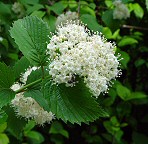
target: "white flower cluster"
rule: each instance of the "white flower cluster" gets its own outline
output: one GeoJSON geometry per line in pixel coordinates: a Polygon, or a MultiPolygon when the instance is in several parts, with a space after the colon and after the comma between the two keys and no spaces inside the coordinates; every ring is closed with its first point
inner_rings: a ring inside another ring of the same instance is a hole
{"type": "Polygon", "coordinates": [[[22,4],[18,2],[15,2],[12,6],[12,11],[17,14],[18,14],[18,18],[20,18],[24,16],[25,12],[22,4]]]}
{"type": "Polygon", "coordinates": [[[67,21],[68,19],[68,21],[73,20],[78,20],[78,13],[69,11],[68,11],[64,14],[62,14],[58,16],[56,22],[56,26],[66,23],[67,21]]]}
{"type": "Polygon", "coordinates": [[[119,75],[120,71],[119,69],[118,71],[119,62],[116,56],[114,56],[115,52],[114,49],[115,45],[111,43],[106,41],[105,38],[98,33],[93,33],[87,29],[84,25],[79,22],[66,22],[68,23],[63,26],[59,26],[55,35],[51,38],[50,42],[47,47],[48,51],[50,55],[50,61],[52,61],[49,66],[49,73],[52,77],[54,83],[58,84],[65,83],[67,87],[68,86],[74,86],[76,82],[74,81],[76,76],[83,78],[86,85],[90,90],[94,96],[98,97],[101,92],[106,92],[108,88],[109,81],[113,79],[119,75]]]}
{"type": "Polygon", "coordinates": [[[121,0],[115,0],[113,4],[116,6],[113,12],[113,19],[120,19],[118,20],[124,19],[128,19],[126,18],[130,17],[130,13],[128,9],[125,4],[123,4],[121,0]]]}
{"type": "MultiPolygon", "coordinates": [[[[33,119],[37,124],[42,125],[45,123],[50,123],[54,118],[54,114],[53,116],[52,112],[48,112],[43,109],[33,98],[29,97],[24,97],[24,93],[22,92],[17,94],[16,94],[15,98],[11,101],[11,105],[14,109],[18,116],[20,116],[26,118],[28,120],[33,119]]],[[[33,71],[37,69],[37,67],[31,67],[33,68],[28,68],[26,72],[23,74],[21,76],[20,81],[24,84],[16,83],[15,84],[11,86],[11,89],[15,91],[19,89],[25,84],[26,84],[27,78],[31,73],[33,71]]]]}

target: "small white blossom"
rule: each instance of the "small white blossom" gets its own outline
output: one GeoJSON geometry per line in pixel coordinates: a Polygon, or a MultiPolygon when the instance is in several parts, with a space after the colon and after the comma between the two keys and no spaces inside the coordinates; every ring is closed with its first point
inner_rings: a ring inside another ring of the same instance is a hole
{"type": "Polygon", "coordinates": [[[106,41],[104,37],[97,33],[91,33],[83,24],[79,24],[79,22],[73,23],[75,22],[69,22],[63,26],[59,26],[55,35],[51,38],[50,42],[47,47],[48,51],[48,54],[50,54],[50,61],[52,61],[49,66],[49,73],[52,77],[54,83],[57,84],[65,83],[67,87],[68,86],[73,86],[77,83],[72,81],[75,77],[76,76],[83,78],[86,85],[90,90],[93,94],[94,96],[98,97],[101,92],[106,92],[108,89],[108,85],[110,81],[111,80],[115,78],[119,75],[120,70],[118,70],[119,62],[117,58],[114,54],[115,54],[114,49],[115,45],[111,43],[106,41]]]}
{"type": "Polygon", "coordinates": [[[25,84],[26,84],[28,76],[32,73],[30,72],[37,70],[35,69],[39,69],[36,67],[31,67],[27,68],[26,72],[21,74],[20,81],[25,84]]]}
{"type": "Polygon", "coordinates": [[[3,40],[3,37],[0,37],[0,42],[4,41],[3,40]]]}
{"type": "Polygon", "coordinates": [[[67,21],[68,19],[68,21],[73,20],[78,20],[78,13],[69,11],[68,11],[64,14],[62,14],[58,16],[56,22],[56,26],[66,23],[67,21]]]}
{"type": "MultiPolygon", "coordinates": [[[[16,94],[15,98],[11,101],[11,105],[14,109],[17,115],[26,118],[28,120],[33,119],[37,124],[42,125],[45,123],[50,123],[54,118],[54,114],[52,112],[48,112],[43,109],[33,98],[29,97],[24,97],[24,92],[22,92],[17,94],[16,94]]],[[[19,89],[26,84],[27,79],[31,72],[37,70],[35,69],[39,69],[36,67],[29,67],[26,71],[25,73],[21,74],[20,82],[24,84],[17,83],[19,82],[13,84],[11,87],[11,89],[15,91],[19,89]]]]}
{"type": "Polygon", "coordinates": [[[124,19],[128,19],[126,18],[130,17],[130,13],[128,9],[125,4],[123,4],[121,0],[115,0],[113,4],[116,6],[113,12],[113,19],[120,19],[118,20],[124,19]]]}
{"type": "Polygon", "coordinates": [[[18,2],[15,2],[12,6],[12,11],[16,14],[18,14],[18,18],[20,18],[24,16],[25,12],[22,4],[18,2]]]}

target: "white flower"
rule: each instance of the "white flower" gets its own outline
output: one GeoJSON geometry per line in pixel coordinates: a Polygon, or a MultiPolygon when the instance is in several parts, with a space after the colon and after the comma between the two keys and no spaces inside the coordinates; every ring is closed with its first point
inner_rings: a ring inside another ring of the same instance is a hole
{"type": "Polygon", "coordinates": [[[116,2],[115,0],[113,4],[116,6],[113,12],[113,19],[120,19],[118,20],[124,19],[128,19],[126,18],[130,17],[130,13],[128,9],[125,4],[123,4],[121,0],[116,0],[116,2]]]}
{"type": "Polygon", "coordinates": [[[66,23],[67,21],[68,19],[68,21],[73,20],[78,20],[78,13],[69,11],[68,11],[64,14],[62,14],[58,16],[56,22],[56,26],[66,23]]]}
{"type": "Polygon", "coordinates": [[[22,4],[18,2],[15,2],[12,6],[12,11],[17,14],[18,14],[18,18],[20,18],[24,16],[25,12],[22,4]]]}
{"type": "Polygon", "coordinates": [[[32,73],[30,72],[37,70],[35,69],[39,69],[36,67],[31,67],[27,68],[26,72],[21,74],[20,81],[25,84],[26,84],[28,76],[32,73]]]}
{"type": "MultiPolygon", "coordinates": [[[[48,112],[43,109],[33,98],[29,97],[24,97],[24,92],[22,92],[17,94],[16,94],[15,98],[11,101],[11,105],[14,109],[17,115],[26,118],[28,120],[33,119],[37,124],[42,125],[45,123],[50,123],[54,118],[54,114],[52,112],[48,112]]],[[[23,84],[18,83],[18,82],[13,84],[11,87],[11,89],[15,91],[19,89],[26,84],[27,79],[31,72],[37,70],[35,69],[39,69],[36,67],[29,67],[26,71],[25,73],[21,74],[21,76],[20,80],[23,84]]]]}
{"type": "Polygon", "coordinates": [[[98,97],[101,92],[105,92],[107,91],[110,80],[115,79],[119,74],[120,70],[118,70],[119,63],[117,57],[113,55],[115,54],[114,49],[115,45],[111,43],[106,41],[104,37],[97,33],[91,33],[83,24],[79,24],[79,22],[73,23],[75,22],[69,22],[63,26],[59,26],[55,35],[51,38],[50,42],[47,47],[48,51],[48,54],[50,54],[50,60],[52,61],[49,66],[49,73],[52,77],[54,83],[57,84],[65,83],[67,87],[68,86],[73,86],[77,83],[76,82],[72,80],[77,76],[83,78],[86,85],[90,90],[93,94],[94,96],[98,97]]]}
{"type": "Polygon", "coordinates": [[[0,37],[0,42],[4,41],[3,40],[3,37],[0,37]]]}

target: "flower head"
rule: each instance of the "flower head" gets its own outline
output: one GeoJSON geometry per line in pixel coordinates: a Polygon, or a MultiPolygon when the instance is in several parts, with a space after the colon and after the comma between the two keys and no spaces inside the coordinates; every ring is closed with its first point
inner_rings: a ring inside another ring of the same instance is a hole
{"type": "Polygon", "coordinates": [[[124,19],[128,19],[126,18],[130,17],[130,13],[128,9],[125,4],[123,4],[121,0],[115,0],[113,4],[116,6],[113,12],[113,19],[120,19],[118,20],[124,19]]]}
{"type": "MultiPolygon", "coordinates": [[[[16,94],[15,98],[11,101],[11,105],[14,109],[18,116],[20,116],[26,118],[28,120],[33,119],[37,124],[42,125],[45,123],[50,123],[54,118],[54,114],[52,112],[48,112],[43,109],[33,98],[29,97],[24,97],[24,92],[23,92],[16,94]]],[[[36,70],[37,69],[39,68],[35,67],[29,67],[26,71],[25,73],[21,74],[21,76],[20,80],[22,84],[18,83],[13,84],[11,87],[11,89],[15,91],[19,89],[26,84],[27,79],[31,72],[36,70]]]]}
{"type": "Polygon", "coordinates": [[[68,11],[64,14],[62,14],[58,16],[56,22],[56,26],[63,24],[64,24],[68,21],[73,20],[78,20],[78,13],[69,11],[68,11]]]}
{"type": "Polygon", "coordinates": [[[81,22],[68,22],[64,25],[58,27],[57,30],[56,34],[52,37],[51,38],[50,42],[47,47],[48,51],[50,55],[50,60],[52,61],[49,66],[49,73],[52,77],[54,83],[58,84],[65,83],[67,87],[68,86],[73,86],[77,83],[75,81],[71,81],[77,76],[83,78],[86,85],[90,90],[94,96],[98,97],[101,92],[106,92],[108,88],[108,85],[110,81],[118,76],[120,71],[118,68],[119,64],[119,62],[116,56],[114,55],[115,53],[114,49],[115,45],[111,42],[107,42],[105,38],[100,34],[98,33],[94,33],[87,29],[85,25],[81,24],[79,23],[81,22]]]}

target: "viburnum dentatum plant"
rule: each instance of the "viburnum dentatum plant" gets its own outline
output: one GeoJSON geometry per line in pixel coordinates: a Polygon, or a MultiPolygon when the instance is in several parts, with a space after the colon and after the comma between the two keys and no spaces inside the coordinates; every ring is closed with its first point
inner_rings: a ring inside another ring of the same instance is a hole
{"type": "Polygon", "coordinates": [[[45,123],[49,123],[56,118],[61,119],[65,122],[78,123],[78,124],[92,122],[100,117],[106,117],[108,115],[98,103],[97,99],[101,93],[107,92],[109,84],[111,86],[111,81],[120,75],[119,63],[118,56],[115,56],[115,44],[107,41],[99,32],[93,32],[88,29],[87,26],[79,21],[68,21],[65,23],[58,26],[55,34],[51,34],[47,24],[40,19],[34,16],[29,16],[22,19],[16,20],[10,30],[11,37],[14,38],[15,42],[24,56],[16,63],[12,69],[4,64],[0,62],[0,90],[1,94],[0,101],[1,99],[0,107],[6,107],[6,106],[14,109],[16,116],[25,118],[27,120],[34,120],[37,124],[44,125],[45,123]]]}

